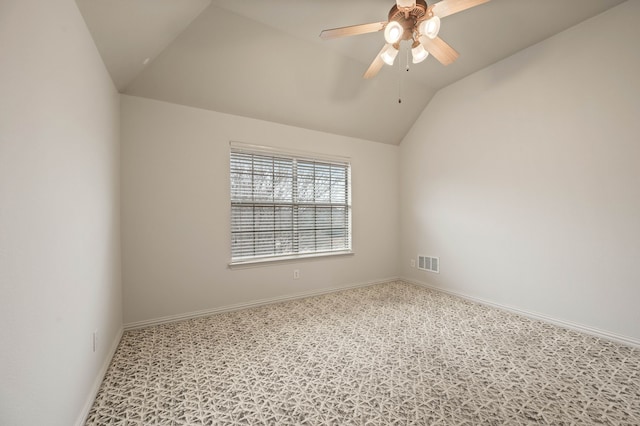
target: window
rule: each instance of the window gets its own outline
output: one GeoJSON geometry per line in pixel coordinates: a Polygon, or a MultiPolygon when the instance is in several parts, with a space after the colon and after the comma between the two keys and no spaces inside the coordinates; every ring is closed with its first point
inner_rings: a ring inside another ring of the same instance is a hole
{"type": "Polygon", "coordinates": [[[319,159],[281,153],[232,143],[230,158],[231,224],[231,264],[267,260],[285,259],[295,257],[348,253],[351,247],[350,164],[346,161],[319,159]]]}

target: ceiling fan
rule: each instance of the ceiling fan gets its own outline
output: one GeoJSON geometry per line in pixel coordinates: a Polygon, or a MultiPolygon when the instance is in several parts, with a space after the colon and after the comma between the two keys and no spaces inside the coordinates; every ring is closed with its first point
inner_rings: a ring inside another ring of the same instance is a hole
{"type": "Polygon", "coordinates": [[[384,30],[384,34],[386,43],[371,64],[365,73],[363,78],[372,78],[377,74],[384,64],[392,65],[398,53],[401,40],[411,41],[412,63],[420,63],[430,54],[444,65],[452,64],[460,54],[438,36],[441,18],[460,12],[489,1],[490,0],[445,0],[429,5],[423,0],[396,0],[396,4],[390,9],[387,21],[378,22],[323,30],[319,36],[324,40],[375,32],[384,30]]]}

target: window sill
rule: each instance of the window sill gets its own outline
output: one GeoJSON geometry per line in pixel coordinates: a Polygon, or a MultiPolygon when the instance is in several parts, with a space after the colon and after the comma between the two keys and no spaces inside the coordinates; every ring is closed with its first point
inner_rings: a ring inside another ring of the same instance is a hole
{"type": "Polygon", "coordinates": [[[332,252],[294,255],[257,259],[253,259],[229,262],[228,267],[231,269],[238,269],[254,267],[267,266],[282,263],[287,263],[305,260],[318,260],[329,257],[351,256],[355,254],[354,251],[346,251],[332,252]]]}

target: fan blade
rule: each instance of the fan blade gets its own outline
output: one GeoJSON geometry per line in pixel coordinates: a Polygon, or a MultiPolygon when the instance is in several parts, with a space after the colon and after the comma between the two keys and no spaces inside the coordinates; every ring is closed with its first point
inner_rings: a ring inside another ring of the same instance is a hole
{"type": "Polygon", "coordinates": [[[435,15],[441,18],[457,13],[490,1],[491,0],[443,0],[432,5],[432,10],[435,15]]]}
{"type": "Polygon", "coordinates": [[[365,79],[369,79],[375,77],[380,70],[384,64],[384,62],[381,57],[382,53],[384,52],[388,45],[389,44],[385,44],[380,51],[376,56],[372,62],[370,66],[364,74],[363,76],[365,79]]]}
{"type": "Polygon", "coordinates": [[[448,65],[452,63],[459,57],[459,53],[449,45],[440,38],[431,39],[425,36],[420,36],[419,41],[429,53],[444,65],[448,65]]]}
{"type": "Polygon", "coordinates": [[[320,38],[325,40],[342,37],[357,35],[374,32],[381,31],[386,25],[387,21],[380,22],[350,26],[324,30],[320,34],[320,38]]]}

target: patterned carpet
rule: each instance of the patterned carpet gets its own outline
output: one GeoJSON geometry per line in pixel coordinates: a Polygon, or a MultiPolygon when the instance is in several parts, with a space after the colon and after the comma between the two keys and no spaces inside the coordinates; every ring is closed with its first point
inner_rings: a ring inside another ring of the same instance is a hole
{"type": "Polygon", "coordinates": [[[540,425],[640,425],[640,350],[623,346],[400,282],[396,282],[125,332],[88,417],[87,425],[540,425]]]}

